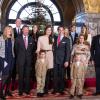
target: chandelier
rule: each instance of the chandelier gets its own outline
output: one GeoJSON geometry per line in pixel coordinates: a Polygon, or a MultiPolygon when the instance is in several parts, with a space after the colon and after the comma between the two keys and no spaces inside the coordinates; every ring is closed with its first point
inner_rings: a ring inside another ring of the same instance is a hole
{"type": "Polygon", "coordinates": [[[50,25],[51,21],[50,20],[45,18],[45,17],[47,14],[46,10],[43,9],[43,5],[42,0],[35,0],[36,3],[35,6],[31,6],[32,11],[31,15],[34,17],[28,18],[31,24],[35,23],[39,25],[45,25],[49,23],[50,25]]]}

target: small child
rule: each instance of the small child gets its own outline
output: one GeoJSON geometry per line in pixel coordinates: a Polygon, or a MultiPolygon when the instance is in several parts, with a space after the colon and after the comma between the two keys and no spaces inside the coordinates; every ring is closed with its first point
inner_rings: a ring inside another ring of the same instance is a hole
{"type": "Polygon", "coordinates": [[[46,74],[47,70],[48,62],[46,59],[46,52],[43,50],[42,49],[39,53],[39,57],[37,59],[35,67],[36,73],[37,87],[37,96],[39,97],[43,97],[44,93],[45,82],[46,74]]]}
{"type": "Polygon", "coordinates": [[[74,56],[74,60],[72,64],[71,65],[71,85],[72,83],[70,93],[70,99],[73,99],[76,91],[77,96],[81,99],[83,94],[83,92],[84,81],[85,73],[85,68],[84,64],[81,60],[80,54],[75,54],[74,56]]]}

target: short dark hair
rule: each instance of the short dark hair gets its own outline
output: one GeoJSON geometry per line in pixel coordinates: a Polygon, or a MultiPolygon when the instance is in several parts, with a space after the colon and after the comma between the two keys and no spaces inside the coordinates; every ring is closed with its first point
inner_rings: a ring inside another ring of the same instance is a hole
{"type": "Polygon", "coordinates": [[[25,27],[29,28],[29,26],[25,25],[22,27],[22,31],[25,27]]]}
{"type": "Polygon", "coordinates": [[[16,18],[15,22],[17,19],[18,19],[22,20],[20,19],[22,18],[16,18]]]}
{"type": "Polygon", "coordinates": [[[59,28],[63,28],[64,30],[64,26],[63,25],[59,25],[61,26],[58,26],[57,30],[59,30],[59,28]]]}

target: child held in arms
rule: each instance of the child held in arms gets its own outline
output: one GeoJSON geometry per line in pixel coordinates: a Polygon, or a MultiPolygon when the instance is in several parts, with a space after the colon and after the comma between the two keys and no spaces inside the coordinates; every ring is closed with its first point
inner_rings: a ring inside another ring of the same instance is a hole
{"type": "Polygon", "coordinates": [[[37,96],[39,97],[43,97],[44,93],[45,82],[46,74],[47,70],[48,62],[46,59],[46,52],[43,50],[42,49],[39,53],[39,57],[37,59],[35,67],[36,73],[37,87],[37,96]]]}

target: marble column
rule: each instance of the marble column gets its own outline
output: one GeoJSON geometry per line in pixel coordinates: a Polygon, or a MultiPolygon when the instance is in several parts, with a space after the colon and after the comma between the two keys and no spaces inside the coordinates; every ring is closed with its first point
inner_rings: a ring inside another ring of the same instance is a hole
{"type": "Polygon", "coordinates": [[[76,21],[76,22],[80,23],[84,23],[88,26],[89,30],[93,37],[94,36],[98,34],[100,34],[100,14],[98,13],[82,13],[80,14],[79,14],[75,17],[76,21]]]}
{"type": "Polygon", "coordinates": [[[99,34],[100,34],[100,14],[98,13],[94,14],[85,14],[86,19],[85,20],[85,21],[87,24],[92,35],[93,36],[99,34]]]}

